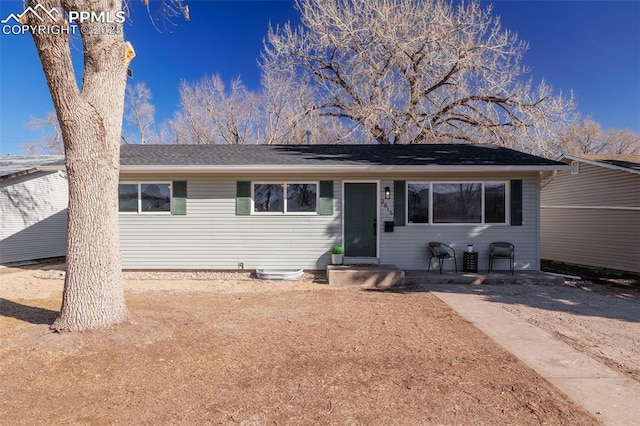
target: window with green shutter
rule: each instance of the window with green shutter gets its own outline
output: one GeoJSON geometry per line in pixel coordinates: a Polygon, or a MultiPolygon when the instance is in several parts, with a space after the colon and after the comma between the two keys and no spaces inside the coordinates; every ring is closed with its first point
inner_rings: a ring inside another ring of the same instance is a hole
{"type": "Polygon", "coordinates": [[[319,213],[321,215],[333,215],[333,181],[320,181],[319,202],[320,200],[319,213]]]}
{"type": "Polygon", "coordinates": [[[278,214],[291,215],[333,215],[333,181],[309,182],[298,181],[286,182],[260,182],[238,181],[236,193],[236,215],[274,215],[278,214]]]}
{"type": "MultiPolygon", "coordinates": [[[[396,226],[405,226],[405,215],[408,224],[461,224],[468,223],[507,224],[506,205],[507,182],[484,182],[480,181],[458,182],[453,181],[431,182],[420,181],[416,182],[394,181],[394,213],[396,226]]],[[[512,215],[512,225],[521,225],[522,204],[521,181],[512,181],[521,183],[518,196],[518,183],[512,185],[512,213],[520,212],[520,219],[512,215]]]]}
{"type": "Polygon", "coordinates": [[[251,182],[247,181],[237,181],[236,202],[236,215],[251,215],[251,182]]]}
{"type": "Polygon", "coordinates": [[[172,187],[173,191],[172,192],[173,199],[172,200],[172,215],[187,215],[187,181],[172,181],[172,187]]]}
{"type": "Polygon", "coordinates": [[[405,226],[406,216],[406,195],[405,191],[406,181],[394,181],[394,222],[395,226],[405,226]]]}
{"type": "Polygon", "coordinates": [[[172,205],[174,201],[172,194],[173,190],[171,182],[120,182],[118,187],[119,209],[119,213],[156,214],[173,214],[172,205]]]}
{"type": "Polygon", "coordinates": [[[523,184],[522,180],[511,180],[510,185],[510,222],[511,226],[523,226],[523,184]]]}

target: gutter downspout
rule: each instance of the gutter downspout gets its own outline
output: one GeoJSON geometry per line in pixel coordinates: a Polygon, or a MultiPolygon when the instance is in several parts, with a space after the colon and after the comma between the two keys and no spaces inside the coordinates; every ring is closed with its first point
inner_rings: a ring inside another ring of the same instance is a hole
{"type": "Polygon", "coordinates": [[[542,189],[545,187],[555,179],[558,173],[558,171],[554,169],[551,175],[551,176],[540,184],[540,189],[542,189]]]}

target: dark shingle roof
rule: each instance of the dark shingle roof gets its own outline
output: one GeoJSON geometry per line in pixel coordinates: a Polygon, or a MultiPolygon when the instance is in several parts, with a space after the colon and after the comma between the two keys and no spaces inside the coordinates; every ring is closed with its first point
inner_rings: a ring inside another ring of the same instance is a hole
{"type": "Polygon", "coordinates": [[[502,147],[465,144],[425,144],[421,145],[126,145],[121,148],[121,166],[277,166],[371,166],[375,165],[388,166],[430,166],[435,165],[456,166],[565,166],[564,163],[546,159],[502,147]]]}

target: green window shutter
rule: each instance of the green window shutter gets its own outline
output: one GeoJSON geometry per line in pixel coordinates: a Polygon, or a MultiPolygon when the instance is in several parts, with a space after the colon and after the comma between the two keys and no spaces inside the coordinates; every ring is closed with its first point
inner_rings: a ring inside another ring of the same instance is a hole
{"type": "Polygon", "coordinates": [[[406,191],[405,189],[406,185],[406,181],[394,181],[394,222],[395,226],[405,226],[406,214],[406,191]]]}
{"type": "Polygon", "coordinates": [[[511,226],[522,226],[523,222],[523,210],[522,206],[523,202],[522,184],[522,180],[511,180],[510,185],[510,222],[511,226]]]}
{"type": "Polygon", "coordinates": [[[237,181],[236,215],[251,215],[251,182],[247,181],[237,181]]]}
{"type": "Polygon", "coordinates": [[[172,203],[172,215],[187,215],[187,181],[172,181],[172,194],[173,198],[172,203]]]}
{"type": "Polygon", "coordinates": [[[319,195],[320,199],[319,214],[322,215],[333,215],[333,181],[319,181],[319,195]]]}

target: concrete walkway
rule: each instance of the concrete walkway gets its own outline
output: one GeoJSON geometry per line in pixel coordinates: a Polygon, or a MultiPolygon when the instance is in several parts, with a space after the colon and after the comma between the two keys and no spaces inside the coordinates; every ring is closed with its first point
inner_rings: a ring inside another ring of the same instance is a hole
{"type": "Polygon", "coordinates": [[[499,305],[486,300],[482,295],[471,293],[461,285],[426,285],[422,286],[444,302],[498,343],[513,354],[579,404],[589,411],[599,420],[608,425],[640,425],[640,383],[624,376],[551,336],[551,335],[504,310],[499,305]]]}

